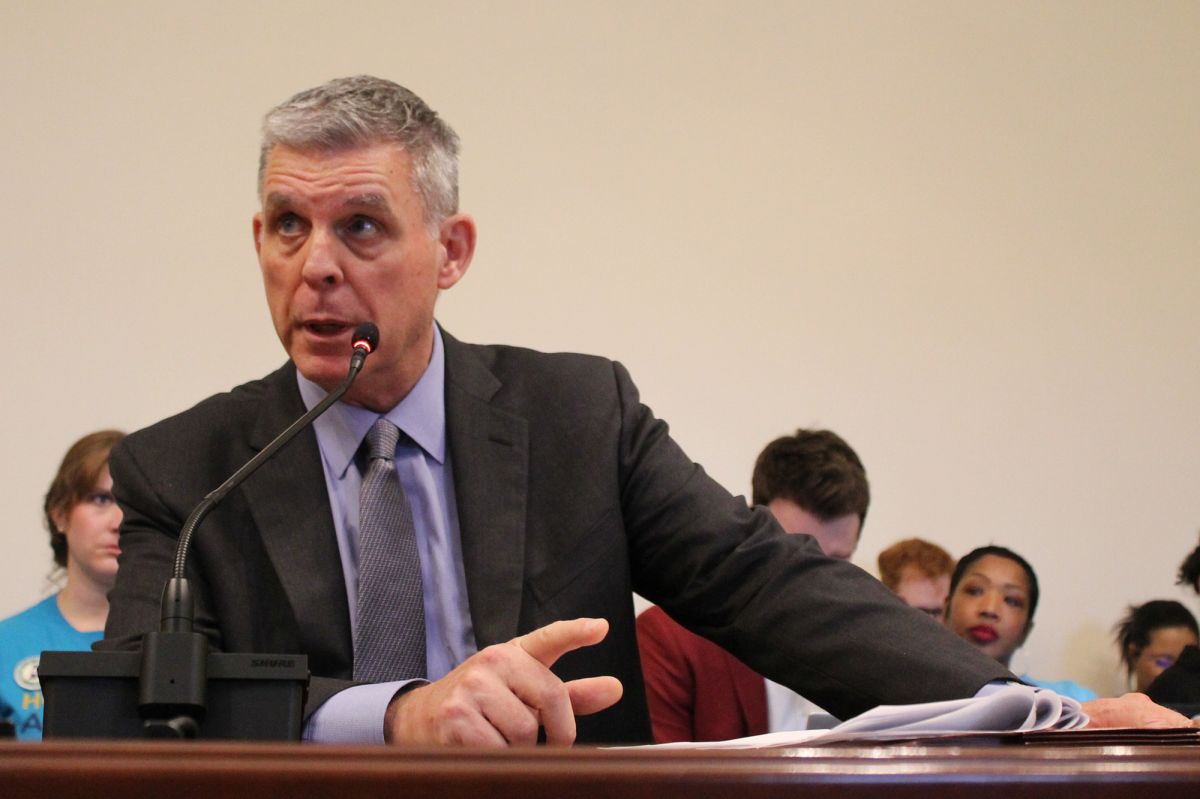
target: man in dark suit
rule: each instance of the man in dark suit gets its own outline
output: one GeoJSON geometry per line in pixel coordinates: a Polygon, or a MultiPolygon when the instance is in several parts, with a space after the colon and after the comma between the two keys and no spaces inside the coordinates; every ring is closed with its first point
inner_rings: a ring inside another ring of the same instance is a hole
{"type": "Polygon", "coordinates": [[[390,82],[367,77],[338,80],[296,96],[266,116],[259,179],[262,207],[252,225],[271,315],[290,360],[281,370],[128,437],[111,458],[116,493],[124,511],[121,566],[111,602],[105,647],[130,647],[157,625],[159,590],[169,573],[178,527],[198,499],[345,376],[352,328],[371,319],[381,330],[381,345],[343,401],[228,497],[198,531],[188,572],[198,597],[197,624],[221,650],[306,652],[314,675],[305,732],[315,738],[493,745],[535,741],[541,728],[548,742],[649,740],[633,627],[631,589],[660,604],[686,625],[738,653],[749,665],[847,717],[880,702],[912,702],[969,695],[1007,671],[901,604],[864,572],[824,557],[812,541],[784,535],[766,512],[748,510],[687,458],[643,404],[623,367],[599,358],[460,344],[432,320],[436,297],[465,274],[475,249],[475,224],[457,208],[457,137],[420,98],[390,82]],[[381,416],[404,431],[393,462],[411,508],[420,558],[428,683],[354,681],[359,565],[359,441],[381,416]]]}

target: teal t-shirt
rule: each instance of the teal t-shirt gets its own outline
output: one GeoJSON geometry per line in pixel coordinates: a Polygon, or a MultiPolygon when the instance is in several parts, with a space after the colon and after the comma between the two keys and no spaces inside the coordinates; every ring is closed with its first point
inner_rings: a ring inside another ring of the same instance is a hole
{"type": "Polygon", "coordinates": [[[37,676],[37,667],[41,652],[45,650],[77,651],[90,649],[92,643],[102,638],[102,631],[81,632],[73,628],[61,614],[54,594],[26,610],[0,622],[0,717],[12,721],[18,740],[40,740],[42,736],[42,716],[43,698],[37,676]]]}
{"type": "Polygon", "coordinates": [[[1099,697],[1095,692],[1070,680],[1051,681],[1037,680],[1027,675],[1022,675],[1021,680],[1032,685],[1048,689],[1063,696],[1067,696],[1081,702],[1091,701],[1099,697]]]}

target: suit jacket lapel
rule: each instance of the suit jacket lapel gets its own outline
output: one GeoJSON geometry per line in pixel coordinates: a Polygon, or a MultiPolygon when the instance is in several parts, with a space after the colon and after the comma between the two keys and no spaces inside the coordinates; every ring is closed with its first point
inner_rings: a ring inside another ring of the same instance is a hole
{"type": "MultiPolygon", "coordinates": [[[[352,643],[347,599],[342,569],[316,436],[311,427],[300,433],[241,486],[260,534],[288,598],[306,650],[332,656],[336,662],[352,663],[352,643]]],[[[259,451],[305,411],[295,379],[295,368],[290,362],[269,378],[271,388],[266,396],[250,442],[254,450],[259,451]]]]}
{"type": "Polygon", "coordinates": [[[513,638],[518,632],[524,574],[526,507],[528,472],[528,431],[527,420],[494,406],[490,401],[502,385],[474,349],[443,332],[446,358],[446,400],[447,429],[471,618],[477,644],[481,647],[513,638]]]}

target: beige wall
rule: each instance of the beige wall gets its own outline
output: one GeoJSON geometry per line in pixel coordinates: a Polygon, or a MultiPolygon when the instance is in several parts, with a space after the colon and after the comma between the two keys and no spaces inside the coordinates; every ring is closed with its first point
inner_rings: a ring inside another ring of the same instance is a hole
{"type": "Polygon", "coordinates": [[[39,500],[66,445],[98,426],[139,427],[279,364],[282,354],[266,319],[249,236],[258,117],[291,92],[343,73],[374,72],[410,85],[444,113],[464,138],[463,205],[477,216],[482,239],[471,275],[443,299],[439,318],[460,338],[607,354],[623,360],[685,448],[733,491],[746,492],[751,461],[764,442],[801,424],[836,428],[861,452],[873,480],[874,502],[856,562],[873,571],[876,551],[901,536],[924,535],[960,554],[979,543],[1006,543],[1034,561],[1045,584],[1036,632],[1015,665],[1045,678],[1072,676],[1106,693],[1120,688],[1107,631],[1127,602],[1186,595],[1172,585],[1173,569],[1200,532],[1200,329],[1200,102],[1200,6],[1193,2],[970,3],[444,2],[69,3],[9,1],[0,5],[0,212],[6,329],[1,498],[9,512],[0,613],[15,611],[39,596],[50,559],[39,524],[39,500]]]}

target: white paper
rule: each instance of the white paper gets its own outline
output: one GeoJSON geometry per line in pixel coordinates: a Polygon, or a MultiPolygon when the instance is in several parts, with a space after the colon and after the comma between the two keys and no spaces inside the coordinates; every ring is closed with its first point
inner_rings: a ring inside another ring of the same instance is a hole
{"type": "Polygon", "coordinates": [[[760,748],[786,746],[812,746],[856,741],[869,742],[972,733],[995,733],[1077,729],[1087,724],[1088,718],[1077,701],[1045,689],[1016,684],[996,685],[974,697],[957,700],[907,705],[881,705],[831,729],[772,733],[718,742],[685,742],[657,745],[658,748],[703,749],[728,748],[760,748]]]}

